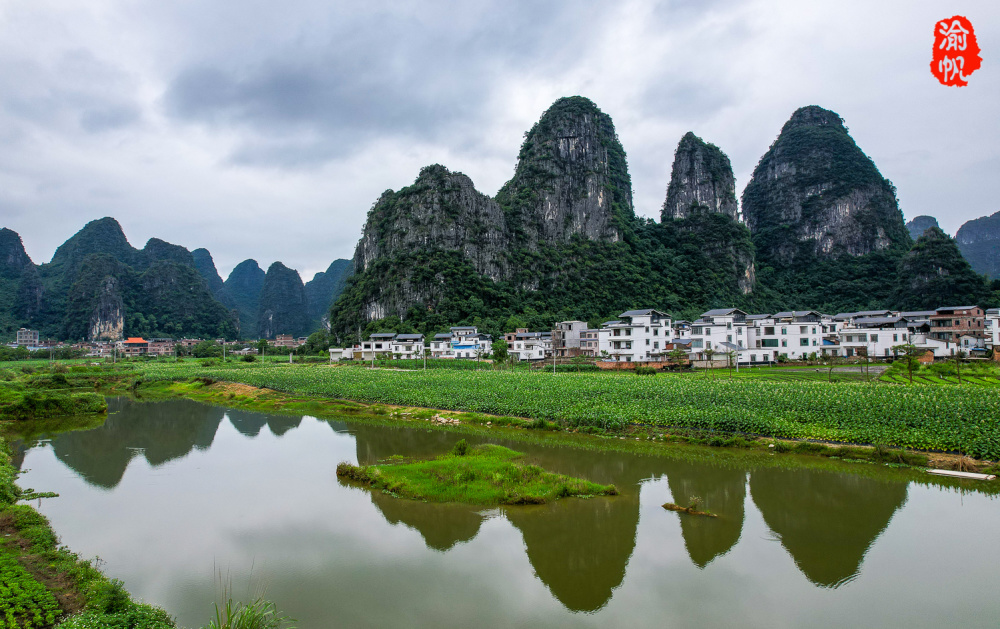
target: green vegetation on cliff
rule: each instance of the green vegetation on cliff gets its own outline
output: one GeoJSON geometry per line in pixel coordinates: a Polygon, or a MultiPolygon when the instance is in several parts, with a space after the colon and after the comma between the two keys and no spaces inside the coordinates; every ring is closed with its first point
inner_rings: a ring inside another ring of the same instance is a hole
{"type": "Polygon", "coordinates": [[[898,282],[893,301],[895,307],[906,310],[917,310],[945,306],[978,305],[985,307],[991,303],[993,297],[984,276],[977,274],[963,256],[954,240],[937,227],[929,227],[922,235],[907,254],[900,260],[898,270],[898,282]]]}

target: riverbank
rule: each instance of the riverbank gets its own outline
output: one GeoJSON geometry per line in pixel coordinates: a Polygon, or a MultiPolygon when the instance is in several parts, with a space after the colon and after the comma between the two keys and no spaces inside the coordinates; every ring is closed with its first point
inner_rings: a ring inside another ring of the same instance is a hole
{"type": "Polygon", "coordinates": [[[108,579],[91,561],[85,560],[58,544],[58,538],[46,518],[29,505],[17,503],[32,496],[16,484],[17,471],[11,463],[9,450],[4,440],[0,437],[0,572],[3,576],[0,598],[3,626],[39,629],[56,626],[81,629],[89,627],[142,627],[148,629],[166,629],[176,627],[163,609],[133,601],[120,581],[108,579]]]}
{"type": "MultiPolygon", "coordinates": [[[[141,399],[165,399],[171,397],[185,397],[212,404],[269,413],[273,412],[309,415],[328,419],[349,417],[356,421],[389,425],[412,425],[418,421],[425,427],[486,435],[508,427],[507,437],[519,440],[568,442],[574,447],[598,450],[618,450],[662,452],[665,445],[682,444],[772,454],[809,455],[828,459],[869,462],[884,465],[996,472],[996,463],[953,453],[921,452],[882,445],[846,445],[833,442],[801,441],[681,427],[665,427],[647,424],[630,424],[608,429],[584,425],[575,427],[538,418],[436,409],[413,406],[361,402],[332,398],[315,393],[289,392],[214,379],[222,374],[217,371],[201,370],[203,375],[182,380],[150,378],[146,372],[123,372],[118,379],[106,378],[104,391],[109,394],[132,394],[141,399]]],[[[303,377],[315,378],[309,371],[317,367],[293,367],[304,370],[303,377]]],[[[626,385],[637,377],[619,376],[618,380],[626,385]]],[[[250,375],[230,372],[227,376],[250,375]]]]}

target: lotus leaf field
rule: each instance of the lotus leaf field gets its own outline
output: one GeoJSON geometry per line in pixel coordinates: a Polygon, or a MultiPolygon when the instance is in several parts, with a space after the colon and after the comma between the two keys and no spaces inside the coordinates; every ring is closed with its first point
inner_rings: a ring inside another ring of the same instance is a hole
{"type": "Polygon", "coordinates": [[[798,439],[814,439],[962,452],[983,458],[1000,460],[1000,387],[935,387],[861,383],[785,382],[679,377],[668,375],[642,378],[629,374],[601,373],[565,373],[437,370],[421,371],[396,371],[319,365],[233,364],[204,367],[193,364],[151,363],[139,366],[145,380],[179,380],[195,377],[206,377],[286,392],[385,404],[415,406],[544,419],[572,426],[588,425],[614,429],[629,423],[798,439]]]}

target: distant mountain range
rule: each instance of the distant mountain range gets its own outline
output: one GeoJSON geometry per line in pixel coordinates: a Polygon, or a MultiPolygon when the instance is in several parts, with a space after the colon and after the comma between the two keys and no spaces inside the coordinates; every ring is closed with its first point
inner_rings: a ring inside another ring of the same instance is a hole
{"type": "Polygon", "coordinates": [[[353,269],[349,260],[337,260],[304,285],[298,273],[276,261],[265,273],[253,259],[238,264],[225,282],[220,278],[209,250],[191,250],[153,238],[140,250],[132,248],[115,218],[104,218],[92,221],[59,247],[49,263],[35,266],[25,251],[20,236],[8,228],[0,229],[0,334],[10,336],[21,325],[39,330],[42,337],[75,340],[117,339],[123,336],[182,337],[272,338],[278,334],[305,335],[326,325],[326,314],[353,269]]]}
{"type": "Polygon", "coordinates": [[[626,155],[611,118],[588,99],[576,96],[557,100],[526,133],[512,178],[492,198],[478,191],[469,177],[437,164],[422,168],[412,185],[384,192],[371,208],[352,260],[337,260],[304,285],[297,272],[276,261],[265,272],[253,259],[241,262],[223,282],[207,249],[190,250],[153,238],[140,251],[131,246],[114,218],[92,221],[60,247],[48,264],[34,265],[14,231],[0,229],[0,333],[10,336],[21,325],[40,329],[43,337],[100,339],[126,335],[268,338],[280,333],[303,335],[327,325],[337,342],[352,342],[375,330],[432,333],[457,324],[473,324],[493,335],[520,327],[546,329],[559,320],[584,320],[595,326],[629,308],[654,307],[689,320],[711,308],[727,306],[760,312],[809,309],[836,312],[890,308],[918,309],[969,303],[991,306],[1000,301],[1000,282],[982,277],[1000,278],[1000,213],[965,223],[954,239],[940,230],[934,217],[921,216],[905,224],[893,186],[855,142],[838,113],[810,105],[794,111],[758,164],[738,203],[732,164],[722,149],[690,132],[681,137],[665,175],[666,193],[658,221],[636,215],[626,155]]]}

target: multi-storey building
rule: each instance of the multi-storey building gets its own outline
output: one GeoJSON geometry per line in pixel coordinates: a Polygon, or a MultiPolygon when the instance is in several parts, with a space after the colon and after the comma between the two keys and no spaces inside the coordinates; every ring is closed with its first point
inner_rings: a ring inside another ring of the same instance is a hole
{"type": "Polygon", "coordinates": [[[763,354],[771,353],[773,357],[758,362],[768,362],[783,354],[788,358],[794,360],[806,359],[813,354],[820,354],[823,349],[823,342],[831,327],[837,325],[817,311],[786,311],[770,315],[750,315],[746,318],[753,324],[750,333],[753,338],[752,348],[764,350],[763,354]]]}
{"type": "Polygon", "coordinates": [[[673,329],[671,319],[666,313],[652,309],[626,311],[619,315],[619,319],[604,323],[598,333],[598,344],[599,354],[611,360],[628,362],[665,360],[668,352],[667,346],[673,340],[673,329]]]}
{"type": "Polygon", "coordinates": [[[402,359],[406,359],[419,358],[423,357],[424,347],[424,334],[397,334],[390,342],[390,351],[393,356],[402,359]]]}
{"type": "Polygon", "coordinates": [[[505,335],[505,338],[509,338],[508,345],[508,353],[520,360],[542,360],[551,355],[552,347],[552,334],[545,332],[530,332],[521,327],[516,332],[505,335]]]}
{"type": "Polygon", "coordinates": [[[558,358],[566,358],[578,356],[582,354],[581,344],[582,334],[588,331],[588,326],[586,322],[582,321],[564,321],[556,324],[555,329],[551,332],[552,346],[552,350],[558,358]]]}
{"type": "Polygon", "coordinates": [[[18,346],[33,347],[38,346],[39,340],[39,331],[21,328],[16,332],[16,343],[18,346]]]}
{"type": "Polygon", "coordinates": [[[992,351],[994,359],[1000,361],[1000,308],[994,308],[987,311],[985,315],[986,347],[987,351],[992,351]]]}
{"type": "Polygon", "coordinates": [[[134,357],[147,354],[148,348],[148,341],[140,337],[130,337],[122,341],[116,342],[116,348],[123,356],[130,357],[134,357]]]}
{"type": "Polygon", "coordinates": [[[476,358],[491,353],[492,349],[492,339],[490,335],[478,332],[477,327],[473,326],[450,327],[452,337],[451,346],[453,357],[458,358],[476,358]]]}
{"type": "Polygon", "coordinates": [[[596,329],[587,329],[580,332],[580,356],[593,357],[598,356],[599,350],[599,331],[596,329]]]}
{"type": "Polygon", "coordinates": [[[931,329],[931,337],[940,340],[958,343],[961,337],[965,335],[980,337],[985,337],[985,314],[982,308],[975,306],[959,306],[955,307],[944,307],[936,309],[935,314],[929,317],[931,329]]]}
{"type": "Polygon", "coordinates": [[[745,351],[753,346],[752,328],[747,321],[747,315],[743,310],[733,308],[715,309],[703,313],[699,319],[691,323],[691,353],[698,359],[704,360],[710,357],[714,360],[722,360],[728,352],[737,352],[737,362],[750,362],[749,354],[745,351]]]}
{"type": "Polygon", "coordinates": [[[152,338],[148,340],[147,355],[158,356],[174,355],[176,343],[173,339],[163,338],[152,338]]]}

